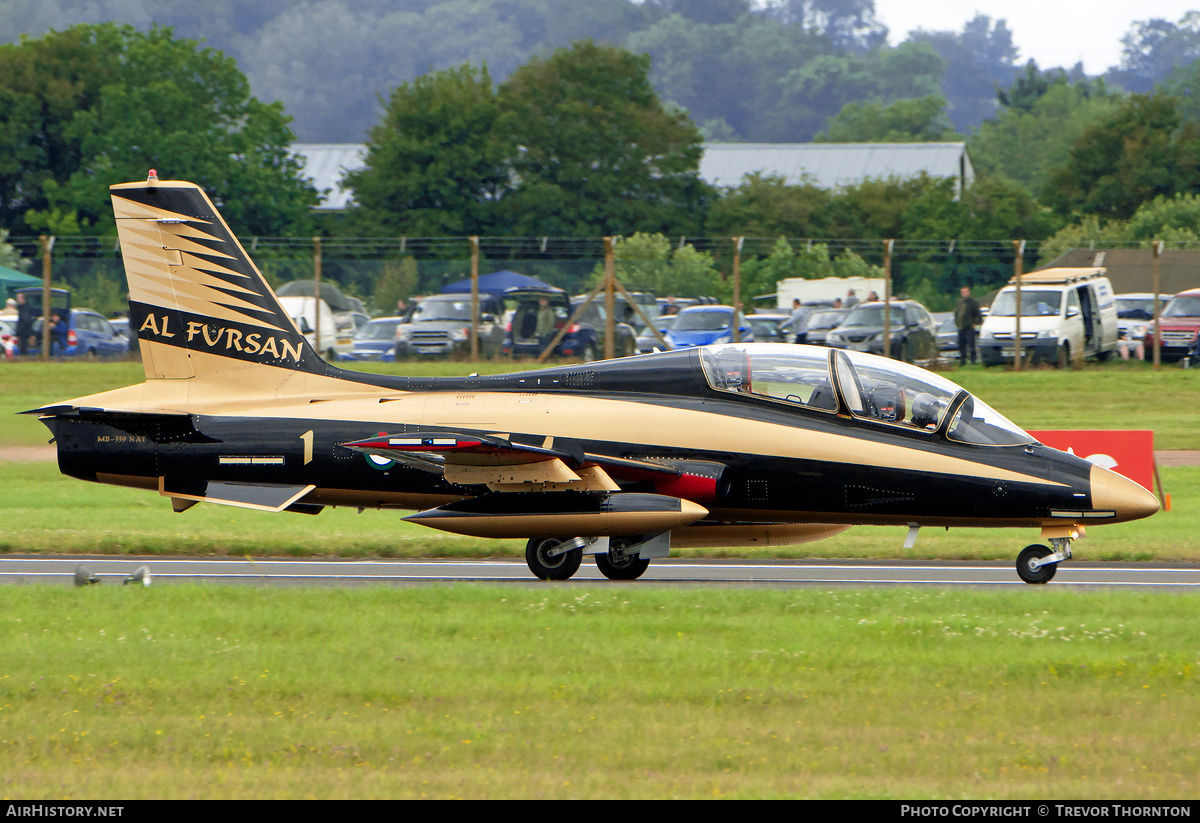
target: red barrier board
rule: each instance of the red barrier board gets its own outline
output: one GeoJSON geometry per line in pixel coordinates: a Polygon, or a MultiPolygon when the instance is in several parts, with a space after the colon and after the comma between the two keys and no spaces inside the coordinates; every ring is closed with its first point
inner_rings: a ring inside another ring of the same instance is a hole
{"type": "Polygon", "coordinates": [[[1076,455],[1096,464],[1113,470],[1137,482],[1150,491],[1154,491],[1154,457],[1153,430],[1056,430],[1052,431],[1029,431],[1031,435],[1047,446],[1076,455]]]}

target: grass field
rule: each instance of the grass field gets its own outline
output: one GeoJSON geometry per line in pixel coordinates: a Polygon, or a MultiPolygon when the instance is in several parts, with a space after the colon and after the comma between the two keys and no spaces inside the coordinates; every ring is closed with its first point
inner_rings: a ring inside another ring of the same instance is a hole
{"type": "Polygon", "coordinates": [[[175,586],[151,589],[7,587],[0,625],[0,795],[24,799],[480,797],[611,798],[679,797],[954,798],[1195,798],[1200,792],[1200,611],[1194,596],[1026,587],[1001,593],[981,590],[663,588],[611,585],[522,587],[471,585],[340,590],[175,586]]]}

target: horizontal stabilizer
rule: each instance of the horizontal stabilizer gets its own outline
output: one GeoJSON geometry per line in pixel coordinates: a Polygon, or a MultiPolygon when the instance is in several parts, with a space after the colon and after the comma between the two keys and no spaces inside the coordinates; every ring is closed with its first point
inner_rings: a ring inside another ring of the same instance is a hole
{"type": "Polygon", "coordinates": [[[315,485],[293,485],[186,479],[159,477],[159,491],[161,495],[174,499],[211,503],[274,512],[285,511],[314,489],[315,485]]]}

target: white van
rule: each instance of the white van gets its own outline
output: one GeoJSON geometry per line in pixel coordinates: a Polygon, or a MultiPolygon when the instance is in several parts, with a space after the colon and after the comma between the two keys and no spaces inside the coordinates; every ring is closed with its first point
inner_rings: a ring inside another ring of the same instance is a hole
{"type": "MultiPolygon", "coordinates": [[[[1117,349],[1119,336],[1117,310],[1112,286],[1103,268],[1053,268],[1027,273],[1020,278],[1021,298],[1020,327],[1023,355],[1035,361],[1069,363],[1075,357],[1094,357],[1104,361],[1117,349]]],[[[980,358],[987,366],[1013,360],[1016,325],[1016,277],[995,296],[981,330],[977,346],[980,358]]]]}
{"type": "Polygon", "coordinates": [[[349,354],[353,349],[353,326],[339,329],[332,311],[325,300],[312,297],[295,295],[279,297],[279,302],[296,324],[311,346],[328,361],[336,360],[340,354],[349,354]],[[318,328],[320,332],[318,347],[317,332],[318,328]]]}

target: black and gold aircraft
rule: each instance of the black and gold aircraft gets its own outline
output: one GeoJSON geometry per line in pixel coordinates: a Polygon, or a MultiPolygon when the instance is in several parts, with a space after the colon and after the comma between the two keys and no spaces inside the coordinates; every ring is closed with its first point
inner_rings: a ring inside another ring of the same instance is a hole
{"type": "Polygon", "coordinates": [[[55,435],[61,471],[79,479],[156,491],[181,512],[200,502],[315,515],[326,505],[417,510],[407,520],[458,534],[529,539],[525,558],[534,574],[543,579],[569,579],[588,553],[610,579],[635,579],[673,547],[783,545],[820,539],[860,524],[908,525],[910,541],[919,527],[1001,526],[1038,528],[1049,545],[1031,545],[1019,554],[1017,572],[1028,583],[1048,582],[1085,526],[1147,517],[1160,508],[1154,495],[1120,475],[1042,445],[968,392],[937,374],[879,357],[817,347],[771,344],[721,345],[507,375],[428,378],[377,376],[336,369],[316,355],[202,190],[192,183],[156,180],[113,186],[112,198],[146,382],[34,410],[55,435]]]}

